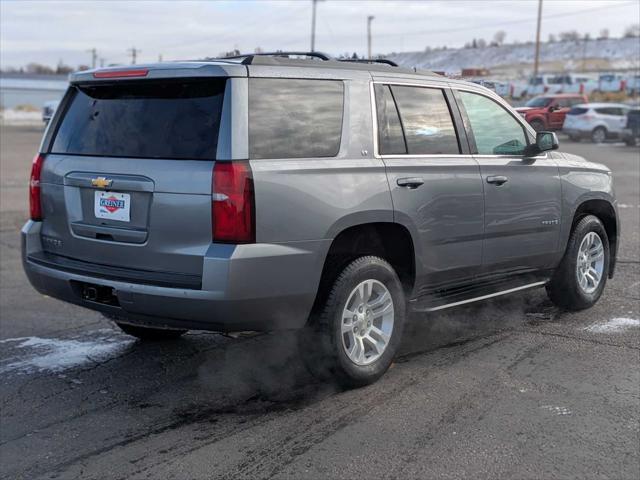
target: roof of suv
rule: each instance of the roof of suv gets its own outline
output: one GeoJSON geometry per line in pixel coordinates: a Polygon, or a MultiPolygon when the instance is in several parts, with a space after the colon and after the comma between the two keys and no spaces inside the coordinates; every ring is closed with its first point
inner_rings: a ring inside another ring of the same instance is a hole
{"type": "Polygon", "coordinates": [[[114,79],[143,77],[148,79],[155,78],[206,76],[248,76],[248,66],[255,66],[293,68],[308,68],[325,69],[360,72],[370,72],[374,74],[394,74],[400,76],[410,75],[414,76],[444,78],[434,72],[417,70],[396,66],[393,62],[382,59],[367,60],[333,59],[323,54],[296,52],[290,53],[279,52],[272,54],[249,54],[223,58],[209,58],[202,60],[167,62],[139,65],[111,67],[105,69],[91,70],[73,73],[69,78],[72,83],[92,81],[107,78],[114,79]],[[136,75],[124,74],[136,71],[140,73],[136,75]],[[306,56],[309,58],[294,58],[290,56],[306,56]],[[124,73],[120,77],[117,73],[124,73]]]}

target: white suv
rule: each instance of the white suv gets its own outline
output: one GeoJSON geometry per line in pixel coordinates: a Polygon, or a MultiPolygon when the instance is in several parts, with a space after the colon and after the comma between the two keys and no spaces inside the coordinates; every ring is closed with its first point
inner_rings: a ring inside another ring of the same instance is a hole
{"type": "Polygon", "coordinates": [[[610,103],[592,103],[588,104],[580,104],[573,107],[566,115],[563,126],[563,131],[573,140],[578,140],[582,138],[590,138],[595,143],[602,143],[606,140],[612,138],[619,138],[626,124],[627,114],[630,109],[629,105],[610,103]]]}

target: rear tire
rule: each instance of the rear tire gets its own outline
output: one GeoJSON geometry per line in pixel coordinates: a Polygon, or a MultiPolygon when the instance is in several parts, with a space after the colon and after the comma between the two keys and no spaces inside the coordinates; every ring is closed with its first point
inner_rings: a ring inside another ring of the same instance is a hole
{"type": "Polygon", "coordinates": [[[115,322],[123,332],[144,341],[163,341],[177,339],[188,331],[187,330],[171,329],[162,329],[149,327],[145,327],[118,322],[115,322]]]}
{"type": "Polygon", "coordinates": [[[533,120],[530,124],[533,129],[537,132],[543,131],[545,128],[544,124],[542,121],[538,120],[533,120]]]}
{"type": "Polygon", "coordinates": [[[561,308],[572,311],[576,311],[589,308],[597,302],[605,287],[609,270],[610,254],[609,243],[606,231],[601,221],[593,215],[586,215],[574,227],[570,237],[564,257],[546,288],[549,297],[554,304],[561,308]],[[597,276],[597,282],[590,280],[597,276]]]}
{"type": "Polygon", "coordinates": [[[334,380],[346,387],[358,387],[373,383],[383,375],[391,364],[400,344],[405,323],[406,311],[405,298],[402,285],[392,266],[380,257],[365,256],[352,261],[337,277],[331,286],[326,300],[311,317],[308,324],[300,335],[300,350],[306,367],[313,375],[322,380],[334,380]]]}
{"type": "Polygon", "coordinates": [[[591,136],[592,142],[597,144],[604,143],[607,137],[607,130],[603,127],[596,127],[592,132],[591,136]]]}

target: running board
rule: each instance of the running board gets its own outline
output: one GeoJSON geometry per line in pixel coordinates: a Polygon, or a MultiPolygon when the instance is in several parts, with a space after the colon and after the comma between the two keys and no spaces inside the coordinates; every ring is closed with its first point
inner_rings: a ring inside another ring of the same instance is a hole
{"type": "MultiPolygon", "coordinates": [[[[412,311],[417,312],[433,312],[480,301],[508,294],[520,291],[542,286],[546,284],[548,280],[544,280],[504,290],[502,290],[487,294],[473,297],[449,303],[434,304],[437,302],[432,299],[430,303],[424,302],[416,302],[411,307],[412,311]]],[[[446,301],[446,298],[441,298],[440,301],[446,301]]]]}

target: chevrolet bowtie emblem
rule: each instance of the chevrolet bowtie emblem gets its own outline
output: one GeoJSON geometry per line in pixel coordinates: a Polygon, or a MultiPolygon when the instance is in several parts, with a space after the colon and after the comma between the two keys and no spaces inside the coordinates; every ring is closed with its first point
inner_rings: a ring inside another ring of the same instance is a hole
{"type": "Polygon", "coordinates": [[[103,188],[110,187],[113,181],[113,180],[105,178],[106,177],[98,177],[91,180],[91,185],[99,188],[103,188]]]}

